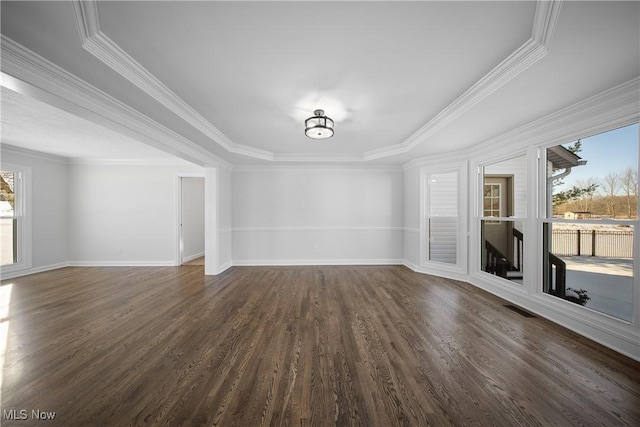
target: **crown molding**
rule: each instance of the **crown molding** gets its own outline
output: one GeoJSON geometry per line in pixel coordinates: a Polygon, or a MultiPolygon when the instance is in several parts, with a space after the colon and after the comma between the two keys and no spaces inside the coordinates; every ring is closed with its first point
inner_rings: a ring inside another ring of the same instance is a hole
{"type": "Polygon", "coordinates": [[[562,2],[558,1],[537,1],[531,38],[466,91],[407,139],[401,143],[364,153],[364,160],[368,161],[405,153],[426,141],[426,139],[437,132],[537,62],[546,55],[556,26],[562,2]]]}
{"type": "Polygon", "coordinates": [[[71,165],[81,165],[104,166],[171,166],[182,167],[194,165],[186,160],[178,159],[173,159],[169,158],[165,159],[151,158],[129,159],[120,159],[116,158],[112,159],[73,158],[69,158],[67,163],[71,165]]]}
{"type": "Polygon", "coordinates": [[[78,115],[94,119],[110,128],[124,133],[159,149],[185,159],[196,164],[224,165],[230,168],[230,164],[197,144],[187,139],[102,91],[96,88],[2,34],[1,37],[0,49],[1,55],[2,85],[22,93],[37,93],[48,100],[71,109],[78,115]]]}
{"type": "Polygon", "coordinates": [[[546,1],[538,1],[535,14],[532,33],[532,40],[538,43],[548,50],[552,37],[555,30],[563,0],[546,1]]]}
{"type": "Polygon", "coordinates": [[[562,144],[635,123],[640,120],[640,76],[630,80],[543,117],[483,142],[472,148],[468,148],[453,152],[411,160],[403,165],[404,171],[416,167],[432,166],[472,158],[477,159],[479,163],[488,160],[495,160],[495,155],[490,153],[503,152],[505,146],[510,146],[510,152],[521,151],[532,145],[541,146],[550,146],[562,144]]]}
{"type": "Polygon", "coordinates": [[[300,162],[326,161],[333,162],[364,162],[406,153],[424,142],[431,136],[486,98],[546,55],[557,21],[562,1],[537,1],[531,38],[502,62],[402,143],[366,152],[362,156],[344,157],[324,157],[320,155],[310,154],[303,155],[279,154],[233,142],[129,55],[100,30],[96,0],[76,0],[72,2],[83,47],[90,53],[177,115],[200,131],[229,152],[267,161],[300,162]]]}
{"type": "Polygon", "coordinates": [[[8,143],[0,142],[0,149],[4,152],[10,154],[18,155],[22,155],[32,157],[54,162],[59,163],[67,164],[69,160],[67,157],[60,156],[53,154],[32,150],[21,147],[15,146],[8,143]]]}
{"type": "Polygon", "coordinates": [[[93,0],[85,1],[77,0],[72,2],[83,48],[123,77],[131,82],[157,101],[229,152],[263,160],[274,160],[274,153],[244,145],[235,143],[214,126],[121,48],[100,30],[97,6],[97,1],[93,0]]]}
{"type": "Polygon", "coordinates": [[[469,149],[462,149],[457,151],[437,154],[419,158],[409,161],[402,166],[404,171],[417,167],[431,167],[435,168],[448,167],[457,167],[466,163],[469,156],[469,149]]]}
{"type": "Polygon", "coordinates": [[[562,144],[635,123],[640,119],[640,76],[604,91],[543,117],[493,138],[485,141],[466,153],[477,158],[485,157],[496,149],[502,148],[508,145],[513,150],[523,150],[532,145],[543,146],[549,146],[562,144]]]}
{"type": "Polygon", "coordinates": [[[404,171],[400,165],[375,165],[360,163],[361,164],[341,165],[337,164],[327,165],[320,165],[316,166],[312,165],[290,164],[276,165],[278,164],[256,165],[240,165],[233,168],[233,173],[256,172],[293,172],[297,171],[312,172],[400,172],[404,171]]]}

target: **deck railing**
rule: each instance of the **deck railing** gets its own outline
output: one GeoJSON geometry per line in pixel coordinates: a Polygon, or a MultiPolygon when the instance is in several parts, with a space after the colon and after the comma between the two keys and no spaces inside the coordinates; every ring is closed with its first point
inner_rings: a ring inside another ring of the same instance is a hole
{"type": "Polygon", "coordinates": [[[548,273],[549,293],[561,298],[566,298],[566,263],[552,253],[549,253],[549,265],[548,273]]]}

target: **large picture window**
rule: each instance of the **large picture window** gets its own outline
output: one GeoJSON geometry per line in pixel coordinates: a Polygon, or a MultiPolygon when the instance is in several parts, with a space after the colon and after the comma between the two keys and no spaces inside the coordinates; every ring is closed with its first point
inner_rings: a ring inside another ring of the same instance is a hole
{"type": "Polygon", "coordinates": [[[636,124],[577,141],[547,148],[546,153],[547,186],[546,217],[543,221],[543,292],[625,321],[633,321],[634,281],[634,234],[638,224],[638,125],[636,124]]]}

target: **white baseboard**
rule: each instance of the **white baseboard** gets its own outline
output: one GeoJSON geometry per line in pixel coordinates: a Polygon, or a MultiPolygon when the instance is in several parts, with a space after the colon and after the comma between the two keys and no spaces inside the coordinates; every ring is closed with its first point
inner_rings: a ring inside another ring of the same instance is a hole
{"type": "Polygon", "coordinates": [[[171,266],[175,266],[175,261],[71,261],[67,264],[70,266],[77,267],[147,267],[151,266],[158,267],[171,266]]]}
{"type": "Polygon", "coordinates": [[[223,264],[219,267],[217,275],[225,271],[233,266],[233,265],[232,261],[229,261],[224,264],[223,264]]]}
{"type": "Polygon", "coordinates": [[[13,271],[11,272],[5,273],[0,270],[0,280],[6,280],[19,277],[53,270],[63,268],[69,266],[69,263],[64,262],[42,266],[13,271]]]}
{"type": "Polygon", "coordinates": [[[420,266],[406,260],[403,260],[402,264],[413,271],[419,273],[432,275],[449,279],[467,282],[470,283],[470,279],[468,275],[463,272],[462,270],[458,271],[451,269],[441,268],[443,269],[420,266]]]}
{"type": "Polygon", "coordinates": [[[233,266],[302,266],[345,265],[402,265],[404,260],[398,259],[305,259],[301,260],[235,260],[232,262],[233,266]]]}
{"type": "Polygon", "coordinates": [[[185,263],[199,258],[205,256],[205,252],[203,251],[201,252],[193,255],[185,256],[183,258],[183,263],[185,263]]]}

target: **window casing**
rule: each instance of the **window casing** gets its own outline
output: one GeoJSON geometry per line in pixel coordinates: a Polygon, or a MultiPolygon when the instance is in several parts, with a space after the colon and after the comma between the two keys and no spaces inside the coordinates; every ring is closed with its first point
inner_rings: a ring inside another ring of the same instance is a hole
{"type": "Polygon", "coordinates": [[[0,260],[3,276],[13,272],[31,268],[31,226],[30,203],[30,189],[31,169],[23,166],[7,164],[2,164],[3,188],[4,188],[0,203],[0,218],[2,254],[0,256],[0,260]]]}
{"type": "Polygon", "coordinates": [[[428,247],[428,260],[450,264],[458,264],[459,219],[459,175],[458,171],[446,172],[429,174],[427,178],[428,184],[428,213],[427,217],[428,247]]]}
{"type": "Polygon", "coordinates": [[[0,266],[12,265],[18,263],[18,240],[19,236],[18,229],[18,225],[20,216],[19,207],[19,203],[16,207],[16,201],[19,202],[19,192],[17,201],[16,199],[16,191],[19,187],[20,179],[20,173],[3,169],[0,173],[0,182],[2,186],[0,194],[0,266]]]}
{"type": "Polygon", "coordinates": [[[527,179],[528,174],[527,155],[521,154],[492,163],[484,164],[481,168],[480,231],[480,270],[502,279],[506,279],[509,283],[521,285],[524,279],[524,228],[527,217],[528,184],[527,179]]]}
{"type": "Polygon", "coordinates": [[[542,292],[557,299],[573,303],[573,307],[627,323],[638,322],[634,315],[638,298],[637,272],[638,268],[636,231],[638,226],[637,166],[638,162],[638,124],[606,132],[581,140],[579,151],[570,156],[565,151],[575,148],[575,142],[541,149],[540,175],[544,184],[540,224],[542,265],[541,272],[542,292]],[[623,192],[620,184],[622,177],[628,167],[618,165],[628,161],[636,179],[623,192]],[[618,156],[620,160],[604,163],[603,158],[618,156]],[[608,138],[616,141],[615,148],[606,142],[608,138]],[[597,154],[602,150],[609,152],[605,157],[597,154]],[[567,159],[574,161],[568,164],[567,159]],[[609,179],[608,184],[603,178],[609,179]]]}
{"type": "Polygon", "coordinates": [[[421,214],[420,239],[421,265],[431,270],[438,270],[448,273],[465,273],[467,260],[465,243],[467,226],[461,215],[467,208],[466,186],[467,174],[467,162],[461,162],[422,168],[421,173],[421,214]]]}

